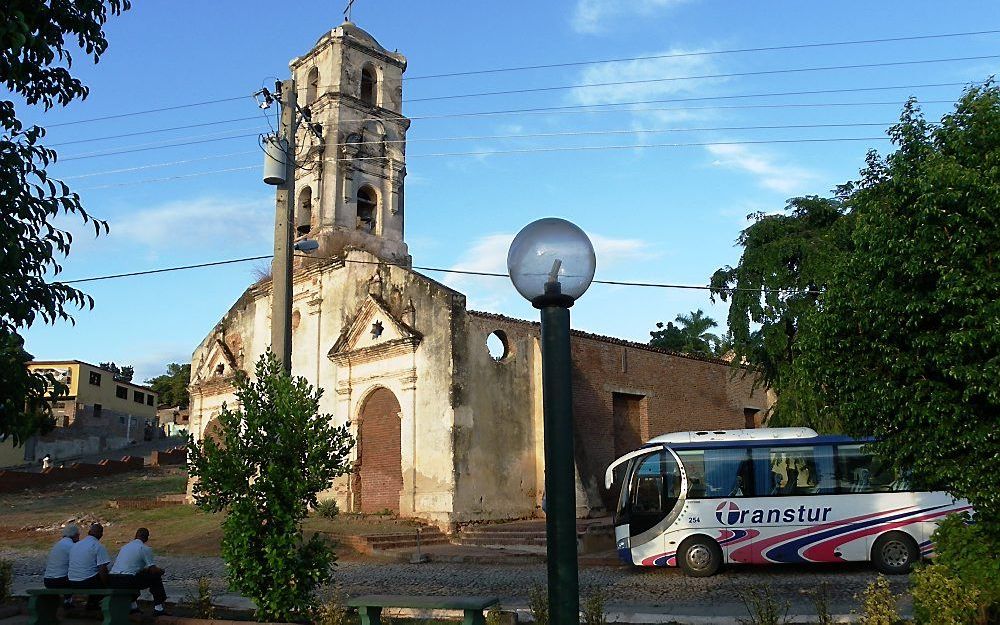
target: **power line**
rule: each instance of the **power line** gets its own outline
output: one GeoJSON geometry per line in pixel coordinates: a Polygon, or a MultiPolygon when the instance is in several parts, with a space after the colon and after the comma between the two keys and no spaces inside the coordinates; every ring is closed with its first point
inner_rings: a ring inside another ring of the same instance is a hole
{"type": "MultiPolygon", "coordinates": [[[[755,93],[677,98],[667,98],[621,102],[614,102],[462,112],[413,116],[406,118],[415,121],[487,116],[527,114],[542,114],[630,112],[683,110],[746,109],[761,108],[795,108],[799,107],[893,105],[902,104],[897,101],[857,102],[748,104],[702,107],[682,107],[631,109],[625,107],[642,105],[740,99],[764,97],[777,97],[797,95],[813,95],[965,86],[979,84],[978,82],[949,82],[886,86],[755,93]]],[[[117,135],[102,136],[47,145],[51,147],[163,132],[261,119],[258,115],[180,126],[153,129],[117,135]]],[[[341,120],[338,125],[350,125],[371,121],[386,121],[380,117],[364,117],[359,119],[341,120]]],[[[952,100],[924,100],[924,104],[952,103],[952,100]]]]}
{"type": "Polygon", "coordinates": [[[64,281],[59,281],[63,284],[75,284],[121,278],[147,275],[186,270],[208,267],[246,262],[271,258],[274,255],[264,255],[260,256],[250,257],[179,266],[107,275],[76,279],[64,281]]]}
{"type": "Polygon", "coordinates": [[[130,112],[91,118],[51,124],[46,124],[46,128],[60,127],[129,117],[169,111],[240,100],[248,98],[252,99],[252,95],[246,94],[240,96],[197,102],[171,106],[130,112]]]}
{"type": "Polygon", "coordinates": [[[725,73],[622,81],[541,87],[497,91],[456,94],[407,99],[408,103],[503,95],[507,95],[612,86],[618,86],[692,80],[783,74],[822,71],[903,66],[950,62],[993,59],[1000,58],[1000,55],[981,55],[983,56],[962,57],[908,61],[799,68],[786,68],[771,70],[761,70],[746,72],[725,73]]]}
{"type": "Polygon", "coordinates": [[[109,135],[47,144],[47,147],[56,147],[75,144],[107,140],[167,132],[186,129],[246,121],[259,120],[259,115],[207,122],[164,128],[151,129],[114,135],[109,135]]]}
{"type": "Polygon", "coordinates": [[[1000,33],[1000,29],[966,32],[896,37],[875,39],[781,45],[760,47],[688,52],[594,60],[483,69],[403,77],[404,81],[431,79],[546,69],[624,62],[681,58],[740,53],[776,51],[814,48],[924,40],[994,34],[1000,33]]]}
{"type": "MultiPolygon", "coordinates": [[[[61,284],[75,284],[195,269],[269,259],[274,255],[264,255],[170,267],[98,276],[62,281],[61,284]]],[[[592,283],[599,284],[648,288],[667,288],[697,290],[710,290],[732,292],[736,291],[765,292],[773,292],[786,294],[797,293],[822,293],[818,290],[762,289],[739,287],[714,288],[706,285],[691,285],[683,284],[594,279],[592,283]]],[[[379,261],[367,261],[337,257],[318,257],[305,254],[292,254],[297,257],[315,260],[339,260],[346,263],[395,266],[413,270],[486,277],[510,277],[505,273],[422,266],[410,266],[399,263],[379,261]]]]}
{"type": "MultiPolygon", "coordinates": [[[[777,139],[704,142],[631,144],[596,146],[537,147],[520,149],[484,151],[432,153],[407,155],[407,158],[450,157],[485,157],[497,155],[587,151],[615,151],[629,149],[677,148],[734,145],[783,144],[796,144],[867,141],[887,141],[889,137],[852,137],[777,139]]],[[[75,189],[79,191],[96,190],[170,181],[223,173],[238,172],[261,169],[263,165],[244,166],[157,178],[131,181],[86,187],[75,189]]],[[[327,158],[324,162],[340,162],[366,160],[381,160],[386,157],[327,158]]]]}
{"type": "Polygon", "coordinates": [[[177,147],[186,147],[192,145],[208,143],[227,140],[240,139],[259,136],[261,132],[256,132],[251,134],[244,134],[195,140],[184,141],[177,143],[166,143],[158,142],[154,145],[147,145],[147,147],[134,147],[126,149],[111,151],[88,153],[61,158],[57,162],[62,162],[110,156],[161,149],[177,147]]]}
{"type": "MultiPolygon", "coordinates": [[[[475,141],[592,136],[638,135],[684,132],[702,132],[803,129],[863,127],[886,127],[894,122],[881,122],[873,123],[846,123],[736,126],[641,129],[610,129],[587,131],[574,131],[539,133],[528,133],[497,135],[476,135],[390,140],[367,141],[327,144],[328,147],[415,143],[420,142],[475,141]]],[[[140,166],[103,171],[65,177],[64,180],[92,177],[107,174],[115,174],[226,157],[239,156],[256,153],[255,151],[204,156],[199,158],[149,164],[140,166]]]]}

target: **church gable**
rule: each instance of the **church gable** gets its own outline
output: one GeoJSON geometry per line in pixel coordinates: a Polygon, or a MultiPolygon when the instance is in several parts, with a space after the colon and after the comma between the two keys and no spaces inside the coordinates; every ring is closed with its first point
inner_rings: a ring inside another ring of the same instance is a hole
{"type": "Polygon", "coordinates": [[[236,358],[230,349],[220,337],[216,336],[194,372],[192,377],[196,381],[208,379],[215,377],[227,377],[231,375],[237,370],[238,366],[236,358]]]}
{"type": "Polygon", "coordinates": [[[375,296],[369,295],[335,343],[328,355],[334,361],[372,357],[381,357],[400,350],[409,351],[416,348],[423,336],[389,311],[386,305],[375,296]]]}

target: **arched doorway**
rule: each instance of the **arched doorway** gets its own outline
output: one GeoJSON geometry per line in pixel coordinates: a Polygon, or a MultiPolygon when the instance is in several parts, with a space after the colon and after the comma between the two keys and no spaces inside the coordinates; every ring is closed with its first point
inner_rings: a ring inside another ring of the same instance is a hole
{"type": "Polygon", "coordinates": [[[359,467],[358,480],[360,511],[364,513],[374,513],[388,510],[398,514],[400,495],[402,489],[400,404],[392,392],[385,388],[380,388],[371,393],[362,406],[359,417],[359,467]]]}

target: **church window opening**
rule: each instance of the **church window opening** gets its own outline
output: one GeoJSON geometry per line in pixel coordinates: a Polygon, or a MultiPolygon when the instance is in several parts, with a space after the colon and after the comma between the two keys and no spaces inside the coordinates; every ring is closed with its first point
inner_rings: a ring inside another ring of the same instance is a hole
{"type": "Polygon", "coordinates": [[[486,345],[490,355],[496,362],[501,362],[509,358],[511,354],[510,346],[508,338],[505,332],[501,330],[495,330],[486,338],[486,345]]]}
{"type": "Polygon", "coordinates": [[[357,197],[357,229],[372,233],[375,233],[376,223],[376,218],[377,198],[375,191],[370,186],[366,186],[359,189],[357,197]]]}
{"type": "Polygon", "coordinates": [[[372,106],[376,106],[376,96],[377,78],[375,68],[369,64],[363,67],[361,77],[361,89],[360,94],[362,102],[367,105],[372,106]]]}
{"type": "Polygon", "coordinates": [[[313,67],[309,72],[307,76],[306,101],[306,106],[313,104],[317,97],[319,86],[319,68],[313,67]]]}
{"type": "Polygon", "coordinates": [[[300,194],[296,222],[296,232],[301,235],[307,234],[311,231],[312,223],[312,193],[311,188],[306,186],[300,194]]]}

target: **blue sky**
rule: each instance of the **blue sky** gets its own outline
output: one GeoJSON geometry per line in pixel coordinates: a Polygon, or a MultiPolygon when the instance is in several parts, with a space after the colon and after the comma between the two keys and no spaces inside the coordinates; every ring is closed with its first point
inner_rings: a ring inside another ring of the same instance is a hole
{"type": "MultiPolygon", "coordinates": [[[[1000,29],[1000,4],[920,2],[728,2],[705,0],[570,0],[546,2],[395,2],[357,0],[353,20],[383,44],[408,56],[403,113],[415,119],[408,134],[407,239],[415,265],[502,272],[509,240],[523,225],[542,216],[566,216],[590,233],[598,251],[598,278],[704,285],[713,271],[740,258],[734,242],[751,211],[779,211],[790,196],[820,194],[856,176],[868,148],[887,149],[884,132],[910,94],[920,99],[929,118],[941,117],[966,84],[996,72],[997,58],[843,70],[761,73],[776,70],[1000,55],[998,34],[857,45],[688,56],[434,79],[421,76],[459,71],[632,57],[1000,29]],[[674,100],[655,104],[512,114],[454,116],[459,113],[652,101],[674,100]],[[738,97],[759,94],[903,86],[908,88],[802,95],[738,97]],[[582,88],[578,85],[722,74],[751,74],[582,88]],[[864,140],[815,143],[743,143],[739,142],[860,137],[864,140]],[[568,87],[501,96],[457,97],[475,92],[568,87]],[[603,150],[503,153],[513,150],[604,146],[603,150]],[[666,143],[714,144],[679,147],[616,148],[666,143]],[[740,129],[750,126],[814,126],[819,124],[844,126],[740,129]],[[476,156],[440,156],[457,152],[478,152],[476,156]]],[[[268,126],[250,98],[86,123],[79,120],[246,95],[288,74],[287,63],[342,20],[342,2],[298,1],[281,6],[255,1],[138,1],[132,11],[108,24],[110,49],[98,66],[85,65],[81,54],[75,70],[93,90],[86,101],[44,114],[21,109],[22,118],[49,126],[48,140],[62,159],[52,170],[79,191],[89,212],[110,222],[112,235],[98,238],[67,220],[77,237],[61,278],[70,279],[270,253],[274,191],[260,182],[258,169],[222,172],[261,164],[255,136],[268,126]]],[[[140,380],[160,373],[167,362],[187,362],[194,348],[253,279],[254,263],[87,283],[97,306],[75,314],[76,324],[36,325],[27,331],[27,348],[37,357],[134,363],[140,380]]],[[[573,309],[574,327],[645,342],[654,324],[699,307],[724,324],[726,308],[710,302],[705,292],[595,285],[573,309]]],[[[470,307],[533,319],[536,314],[505,279],[428,274],[468,294],[470,307]]]]}

